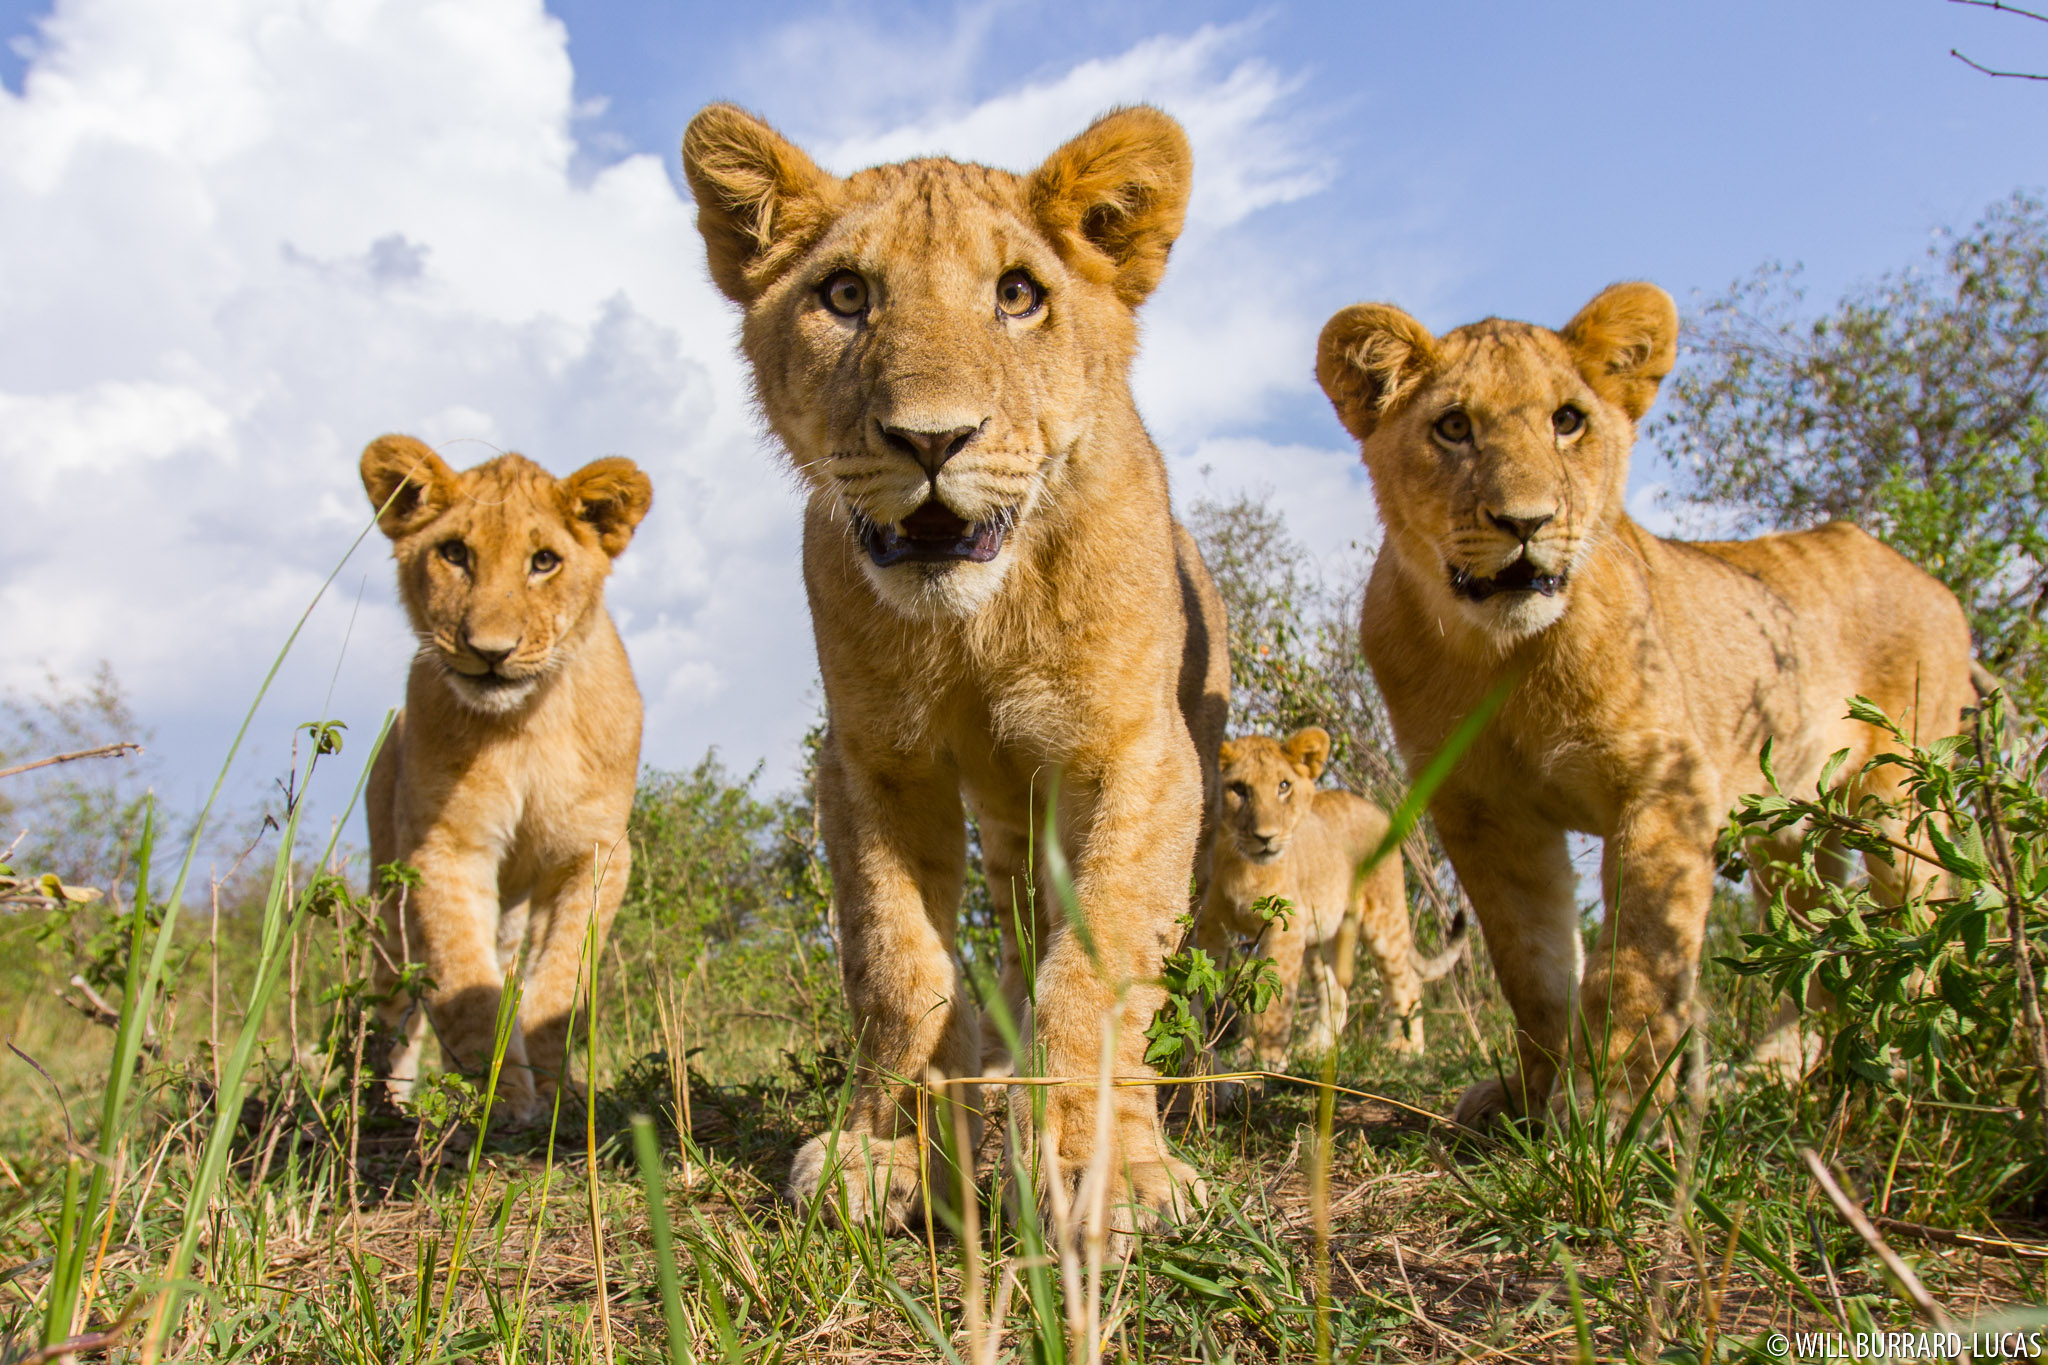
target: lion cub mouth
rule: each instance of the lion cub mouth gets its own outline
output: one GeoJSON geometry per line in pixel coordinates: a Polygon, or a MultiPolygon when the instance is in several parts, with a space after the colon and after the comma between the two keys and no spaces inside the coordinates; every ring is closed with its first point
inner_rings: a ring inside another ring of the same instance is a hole
{"type": "Polygon", "coordinates": [[[1541,572],[1524,556],[1491,577],[1479,577],[1460,567],[1449,568],[1449,585],[1455,595],[1472,602],[1482,602],[1495,595],[1514,592],[1532,592],[1547,597],[1553,596],[1566,586],[1567,574],[1541,572]]]}
{"type": "Polygon", "coordinates": [[[995,520],[970,523],[934,499],[930,499],[898,524],[881,526],[856,513],[855,521],[858,537],[875,565],[885,567],[900,563],[958,561],[985,563],[994,560],[1002,549],[1011,518],[1007,515],[995,520]]]}

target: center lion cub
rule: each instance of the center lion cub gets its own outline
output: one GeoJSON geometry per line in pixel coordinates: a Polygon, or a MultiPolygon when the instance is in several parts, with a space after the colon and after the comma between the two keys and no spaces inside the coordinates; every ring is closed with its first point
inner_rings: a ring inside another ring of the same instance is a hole
{"type": "Polygon", "coordinates": [[[599,948],[626,887],[630,864],[626,834],[636,777],[643,711],[625,651],[602,600],[605,580],[652,501],[649,479],[627,459],[604,458],[559,481],[523,456],[509,453],[458,475],[416,439],[387,435],[369,444],[361,459],[361,478],[397,559],[401,600],[420,643],[408,676],[405,706],[372,767],[366,798],[373,872],[399,861],[418,870],[417,886],[383,897],[384,941],[376,956],[384,1022],[400,1034],[386,1072],[396,1093],[410,1088],[429,1019],[449,1065],[476,1075],[489,1064],[505,970],[527,950],[517,1026],[510,1035],[497,1094],[515,1121],[531,1121],[562,1077],[580,962],[594,910],[599,948]],[[421,961],[431,979],[424,1015],[394,986],[401,964],[421,961]]]}
{"type": "MultiPolygon", "coordinates": [[[[1116,1087],[1101,1149],[1094,1091],[1105,1030],[1114,1030],[1113,1074],[1145,1077],[1146,1028],[1161,1000],[1160,967],[1187,897],[1228,691],[1220,602],[1189,536],[1171,520],[1164,461],[1139,420],[1128,386],[1139,304],[1160,280],[1189,199],[1192,160],[1180,126],[1154,109],[1110,113],[1026,176],[932,158],[833,176],[755,117],[715,104],[692,120],[682,150],[714,281],[745,310],[741,338],[762,412],[808,487],[802,562],[830,723],[818,757],[817,801],[836,893],[844,984],[857,1036],[856,1089],[842,1129],[812,1138],[794,1160],[790,1194],[901,1224],[919,1199],[921,1167],[948,1188],[942,1153],[918,1151],[918,1132],[951,1132],[952,1112],[923,1110],[918,1088],[934,1070],[956,1078],[982,1074],[981,1020],[954,946],[966,851],[964,802],[978,820],[987,879],[1006,938],[1002,990],[1045,1075],[1080,1081],[1046,1089],[1031,1152],[1073,1182],[1094,1163],[1128,1181],[1113,1218],[1122,1229],[1198,1194],[1192,1170],[1166,1150],[1152,1087],[1116,1087]],[[1082,933],[1052,896],[1042,839],[1049,814],[1071,868],[1082,933]]],[[[959,1086],[940,1093],[973,1109],[976,1097],[959,1086]]]]}
{"type": "Polygon", "coordinates": [[[1289,1060],[1294,1007],[1305,970],[1316,988],[1318,1014],[1302,1050],[1315,1056],[1334,1048],[1345,1026],[1357,945],[1362,937],[1381,973],[1389,1045],[1399,1052],[1423,1050],[1422,985],[1447,974],[1464,952],[1462,921],[1442,954],[1423,960],[1414,947],[1399,849],[1366,868],[1390,828],[1389,816],[1373,802],[1347,791],[1317,788],[1332,745],[1327,731],[1311,726],[1281,741],[1259,734],[1225,742],[1219,758],[1219,809],[1212,875],[1197,924],[1197,944],[1217,962],[1242,938],[1256,937],[1256,953],[1273,961],[1282,985],[1281,994],[1251,1021],[1254,1054],[1264,1069],[1282,1070],[1289,1060]],[[1276,895],[1291,902],[1291,911],[1269,920],[1254,907],[1276,895]]]}

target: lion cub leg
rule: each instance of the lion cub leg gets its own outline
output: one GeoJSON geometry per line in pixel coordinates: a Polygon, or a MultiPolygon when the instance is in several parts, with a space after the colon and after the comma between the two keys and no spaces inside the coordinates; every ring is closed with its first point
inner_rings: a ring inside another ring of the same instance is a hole
{"type": "MultiPolygon", "coordinates": [[[[410,895],[407,930],[432,974],[434,984],[426,997],[427,1011],[449,1067],[481,1083],[491,1063],[503,976],[498,962],[497,935],[499,912],[496,858],[487,850],[452,847],[432,837],[412,855],[422,877],[410,895]]],[[[507,1046],[497,1092],[499,1105],[515,1122],[531,1122],[539,1112],[522,1036],[514,1029],[507,1046]]]]}
{"type": "Polygon", "coordinates": [[[1479,800],[1439,798],[1434,807],[1441,838],[1478,917],[1494,970],[1516,1020],[1517,1073],[1481,1081],[1464,1091],[1453,1114],[1458,1123],[1482,1128],[1498,1118],[1542,1114],[1560,1064],[1569,1049],[1569,1014],[1582,965],[1578,909],[1573,898],[1576,880],[1563,830],[1517,812],[1492,810],[1479,800]]]}
{"type": "Polygon", "coordinates": [[[1422,1014],[1422,980],[1417,968],[1402,863],[1397,853],[1365,873],[1358,881],[1356,921],[1372,954],[1382,982],[1386,1040],[1391,1051],[1420,1055],[1426,1047],[1422,1014]]]}
{"type": "Polygon", "coordinates": [[[626,889],[631,867],[630,847],[622,836],[604,846],[594,840],[581,857],[553,870],[534,891],[528,923],[525,928],[526,961],[521,993],[518,1031],[524,1039],[523,1050],[538,1100],[545,1106],[570,1079],[568,1045],[574,1023],[573,1014],[595,913],[594,946],[601,951],[626,889]]]}
{"type": "Polygon", "coordinates": [[[1064,923],[1057,926],[1037,973],[1033,1029],[1047,1075],[1081,1082],[1038,1089],[1031,1153],[1041,1159],[1040,1184],[1061,1180],[1077,1195],[1091,1171],[1106,1171],[1114,1193],[1106,1193],[1107,1225],[1125,1248],[1124,1234],[1165,1219],[1178,1218],[1207,1195],[1193,1169],[1170,1153],[1160,1126],[1156,1091],[1147,1085],[1103,1089],[1084,1080],[1101,1075],[1105,1030],[1114,1027],[1111,1073],[1122,1078],[1150,1076],[1144,1032],[1165,996],[1158,978],[1185,899],[1199,825],[1200,779],[1192,746],[1177,723],[1156,736],[1159,747],[1150,756],[1127,749],[1093,792],[1077,781],[1063,795],[1063,826],[1078,832],[1074,891],[1095,951],[1064,923]],[[1106,1149],[1097,1106],[1108,1104],[1106,1149]]]}
{"type": "Polygon", "coordinates": [[[842,1127],[810,1138],[793,1161],[788,1192],[798,1203],[822,1196],[830,1213],[856,1222],[875,1217],[890,1227],[907,1225],[918,1205],[922,1162],[943,1191],[957,1181],[936,1139],[954,1124],[949,1102],[968,1106],[972,1150],[976,1097],[969,1086],[940,1092],[951,1100],[935,1102],[923,1085],[934,1070],[952,1076],[978,1075],[982,1030],[952,945],[965,868],[964,814],[954,774],[943,770],[873,772],[848,759],[829,732],[817,775],[819,810],[838,901],[843,982],[856,1033],[855,1088],[842,1127]],[[919,1149],[920,1129],[934,1140],[929,1153],[919,1149]]]}
{"type": "MultiPolygon", "coordinates": [[[[1252,952],[1273,961],[1282,989],[1264,1010],[1250,1019],[1254,1055],[1259,1069],[1278,1072],[1286,1070],[1290,1056],[1292,1028],[1306,962],[1312,955],[1308,945],[1310,907],[1296,904],[1291,913],[1268,923],[1262,930],[1252,952]]],[[[1327,1043],[1320,1047],[1310,1044],[1312,1053],[1327,1050],[1327,1043]]],[[[1327,1000],[1319,1007],[1327,1010],[1327,1000]]]]}
{"type": "MultiPolygon", "coordinates": [[[[1589,955],[1580,1000],[1584,1026],[1572,1038],[1580,1091],[1590,1090],[1601,1068],[1608,1104],[1624,1111],[1651,1086],[1690,1022],[1693,993],[1714,877],[1714,820],[1706,803],[1680,792],[1625,810],[1616,833],[1606,839],[1601,873],[1606,914],[1600,937],[1589,955]]],[[[1668,1099],[1675,1085],[1668,1070],[1657,1086],[1658,1099],[1668,1099]]]]}

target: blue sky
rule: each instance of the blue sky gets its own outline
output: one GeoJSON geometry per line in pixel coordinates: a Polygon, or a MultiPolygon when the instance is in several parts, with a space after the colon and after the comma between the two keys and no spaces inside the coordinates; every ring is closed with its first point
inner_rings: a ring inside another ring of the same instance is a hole
{"type": "MultiPolygon", "coordinates": [[[[656,508],[611,591],[649,706],[647,762],[686,767],[711,745],[780,786],[816,704],[795,558],[796,501],[749,413],[728,310],[709,288],[674,157],[681,126],[706,99],[733,98],[763,113],[837,169],[928,150],[1027,166],[1111,103],[1153,98],[1185,120],[1197,145],[1197,211],[1148,318],[1137,392],[1183,498],[1269,487],[1303,539],[1334,561],[1374,535],[1369,489],[1310,374],[1314,334],[1332,310],[1363,297],[1398,301],[1439,330],[1492,312],[1556,324],[1611,280],[1648,277],[1690,304],[1772,259],[1802,262],[1815,301],[1918,258],[1939,226],[1967,224],[1999,196],[2048,184],[2048,87],[1979,76],[1948,55],[2048,71],[2048,25],[1939,0],[1799,0],[1795,3],[683,5],[614,0],[325,0],[280,7],[253,0],[68,0],[54,8],[0,0],[0,85],[0,464],[18,525],[92,526],[38,555],[0,555],[0,610],[11,622],[0,686],[27,692],[110,660],[157,736],[157,781],[189,803],[277,643],[363,522],[353,455],[378,431],[413,430],[464,462],[518,447],[562,472],[602,453],[631,454],[655,475],[656,508]],[[396,279],[380,267],[394,236],[416,269],[396,279]]],[[[365,729],[397,698],[409,644],[374,540],[349,564],[281,682],[238,790],[260,792],[283,763],[290,726],[327,706],[365,729]]],[[[1637,507],[1654,518],[1659,469],[1637,463],[1637,507]]]]}

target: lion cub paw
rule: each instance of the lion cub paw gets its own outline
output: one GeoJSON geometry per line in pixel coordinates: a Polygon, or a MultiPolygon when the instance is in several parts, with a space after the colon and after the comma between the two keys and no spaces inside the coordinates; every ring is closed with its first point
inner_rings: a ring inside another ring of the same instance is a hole
{"type": "Polygon", "coordinates": [[[919,1207],[920,1181],[916,1138],[886,1140],[864,1133],[845,1131],[814,1136],[799,1151],[793,1161],[786,1194],[799,1207],[821,1198],[828,1218],[858,1224],[879,1216],[885,1230],[896,1230],[908,1225],[919,1207]]]}
{"type": "Polygon", "coordinates": [[[1463,1127],[1482,1131],[1520,1116],[1520,1108],[1511,1101],[1509,1088],[1499,1077],[1483,1080],[1467,1088],[1460,1097],[1452,1115],[1454,1122],[1463,1127]]]}

